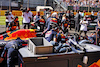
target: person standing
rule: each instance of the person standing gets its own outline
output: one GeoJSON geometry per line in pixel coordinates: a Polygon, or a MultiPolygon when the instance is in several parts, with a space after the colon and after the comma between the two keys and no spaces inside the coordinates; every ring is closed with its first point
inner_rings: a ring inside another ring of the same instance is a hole
{"type": "Polygon", "coordinates": [[[62,25],[62,29],[64,33],[64,34],[68,35],[69,22],[69,20],[70,19],[66,18],[66,14],[64,14],[62,18],[62,22],[61,20],[62,25]]]}
{"type": "Polygon", "coordinates": [[[6,17],[6,28],[8,26],[9,22],[13,22],[11,21],[15,18],[14,17],[11,12],[7,11],[5,15],[6,17]]]}
{"type": "Polygon", "coordinates": [[[17,16],[13,19],[15,20],[8,24],[6,31],[7,30],[8,31],[12,31],[17,29],[17,26],[19,30],[20,29],[20,25],[18,20],[18,16],[17,16]]]}
{"type": "Polygon", "coordinates": [[[18,37],[16,40],[9,41],[4,47],[4,49],[1,55],[0,59],[0,63],[2,63],[5,58],[7,57],[7,67],[15,67],[14,58],[15,54],[13,53],[15,50],[18,56],[18,49],[22,48],[23,47],[24,47],[23,43],[27,42],[22,40],[18,37]]]}
{"type": "Polygon", "coordinates": [[[86,18],[82,18],[84,19],[80,21],[80,23],[81,25],[79,34],[80,36],[82,32],[84,32],[84,36],[88,36],[85,34],[87,33],[87,29],[88,21],[86,21],[86,18]]]}
{"type": "Polygon", "coordinates": [[[32,16],[33,15],[29,12],[28,8],[27,11],[23,13],[22,18],[23,16],[23,28],[26,29],[26,24],[28,26],[28,30],[30,28],[30,24],[32,16]]]}
{"type": "Polygon", "coordinates": [[[98,20],[100,20],[100,11],[98,11],[97,16],[98,20]]]}
{"type": "Polygon", "coordinates": [[[45,38],[48,42],[52,41],[57,42],[57,30],[58,30],[57,26],[53,26],[55,27],[51,27],[53,28],[45,34],[45,38]]]}
{"type": "Polygon", "coordinates": [[[47,27],[42,33],[42,35],[48,31],[50,31],[52,28],[52,26],[59,26],[59,20],[57,18],[58,16],[56,12],[54,12],[51,16],[49,23],[48,21],[48,26],[47,27]]]}
{"type": "Polygon", "coordinates": [[[75,23],[73,19],[74,18],[74,14],[72,10],[71,9],[69,16],[70,28],[71,31],[72,23],[75,23]]]}
{"type": "Polygon", "coordinates": [[[51,13],[47,18],[45,26],[45,30],[47,28],[51,18],[51,13]]]}
{"type": "Polygon", "coordinates": [[[79,32],[80,28],[80,23],[81,15],[79,13],[79,11],[78,11],[75,17],[75,31],[79,32]]]}
{"type": "Polygon", "coordinates": [[[40,16],[40,21],[39,19],[40,24],[39,22],[40,30],[41,31],[43,32],[44,31],[45,21],[44,17],[42,16],[40,16]]]}
{"type": "Polygon", "coordinates": [[[40,21],[39,23],[40,17],[40,12],[37,12],[35,16],[34,17],[34,24],[35,22],[37,29],[39,26],[40,21]]]}

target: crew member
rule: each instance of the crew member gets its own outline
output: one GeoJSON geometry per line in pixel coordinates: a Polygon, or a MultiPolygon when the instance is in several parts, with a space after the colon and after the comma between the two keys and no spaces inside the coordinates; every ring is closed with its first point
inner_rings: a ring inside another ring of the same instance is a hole
{"type": "Polygon", "coordinates": [[[7,11],[5,15],[6,17],[6,28],[10,22],[13,22],[11,21],[15,18],[14,17],[11,12],[7,11]]]}
{"type": "Polygon", "coordinates": [[[79,32],[80,28],[80,23],[81,15],[79,13],[79,11],[78,11],[75,17],[75,31],[79,32]]]}
{"type": "Polygon", "coordinates": [[[14,19],[14,21],[12,21],[12,22],[8,24],[7,29],[7,31],[12,31],[17,29],[17,26],[19,30],[20,29],[20,25],[18,20],[18,16],[17,15],[14,19]]]}
{"type": "Polygon", "coordinates": [[[51,18],[51,14],[49,15],[48,15],[45,26],[45,30],[47,28],[51,18]]]}
{"type": "Polygon", "coordinates": [[[6,56],[7,54],[7,67],[15,67],[14,62],[14,60],[13,51],[16,50],[18,51],[18,49],[24,46],[21,44],[26,42],[24,41],[19,38],[15,39],[17,40],[13,40],[9,42],[5,45],[4,49],[1,55],[0,62],[1,64],[2,62],[6,56]]]}
{"type": "Polygon", "coordinates": [[[59,23],[57,18],[58,16],[56,12],[54,12],[51,16],[51,18],[46,29],[47,30],[44,30],[42,34],[46,33],[46,32],[51,30],[53,25],[59,26],[58,25],[59,23]]]}
{"type": "Polygon", "coordinates": [[[62,22],[61,20],[62,24],[62,27],[64,34],[68,35],[69,22],[68,17],[67,19],[65,13],[62,18],[62,22]]]}
{"type": "Polygon", "coordinates": [[[48,30],[46,34],[45,35],[45,39],[50,42],[51,41],[57,42],[57,33],[58,29],[57,26],[53,26],[51,30],[49,32],[48,30]]]}
{"type": "Polygon", "coordinates": [[[83,20],[80,21],[80,23],[81,25],[79,34],[80,36],[82,32],[84,32],[84,36],[88,36],[86,35],[87,31],[87,28],[88,22],[84,16],[83,20]]]}
{"type": "Polygon", "coordinates": [[[44,20],[43,16],[40,16],[39,25],[40,27],[40,31],[43,31],[44,29],[45,24],[45,20],[44,20]]]}
{"type": "Polygon", "coordinates": [[[28,26],[28,30],[30,28],[30,24],[32,16],[32,13],[28,11],[31,11],[27,9],[27,11],[23,13],[22,18],[23,16],[23,28],[26,29],[26,24],[28,26]]]}
{"type": "Polygon", "coordinates": [[[59,42],[60,44],[61,40],[61,33],[62,31],[63,30],[59,29],[57,25],[53,25],[51,30],[46,32],[45,37],[46,40],[50,42],[51,42],[51,43],[53,46],[58,45],[59,42]]]}
{"type": "Polygon", "coordinates": [[[34,17],[34,22],[37,27],[38,27],[40,22],[39,23],[40,17],[40,12],[37,12],[35,16],[34,17]]]}

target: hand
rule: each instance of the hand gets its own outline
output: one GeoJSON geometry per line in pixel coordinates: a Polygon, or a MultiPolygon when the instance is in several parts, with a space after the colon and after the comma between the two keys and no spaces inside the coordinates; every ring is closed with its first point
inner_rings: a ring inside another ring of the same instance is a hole
{"type": "Polygon", "coordinates": [[[8,31],[10,29],[8,28],[5,30],[8,31]]]}
{"type": "Polygon", "coordinates": [[[31,17],[27,17],[30,19],[31,19],[31,17]]]}
{"type": "Polygon", "coordinates": [[[1,57],[0,59],[0,63],[2,63],[4,59],[4,58],[1,57]]]}

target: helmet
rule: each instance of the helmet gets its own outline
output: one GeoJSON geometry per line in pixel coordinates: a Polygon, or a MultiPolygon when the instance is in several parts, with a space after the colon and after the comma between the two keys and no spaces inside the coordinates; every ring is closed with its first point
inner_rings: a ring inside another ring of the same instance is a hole
{"type": "Polygon", "coordinates": [[[57,19],[55,18],[51,18],[50,21],[50,25],[56,24],[57,26],[57,19]]]}
{"type": "Polygon", "coordinates": [[[57,13],[55,12],[54,13],[53,12],[51,16],[53,17],[56,17],[57,15],[57,13]]]}

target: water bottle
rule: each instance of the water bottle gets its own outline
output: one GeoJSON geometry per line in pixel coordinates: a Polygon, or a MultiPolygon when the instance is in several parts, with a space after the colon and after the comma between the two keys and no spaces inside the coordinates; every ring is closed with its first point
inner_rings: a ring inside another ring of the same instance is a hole
{"type": "Polygon", "coordinates": [[[86,64],[87,64],[88,60],[88,56],[84,56],[83,59],[83,63],[86,64]]]}

